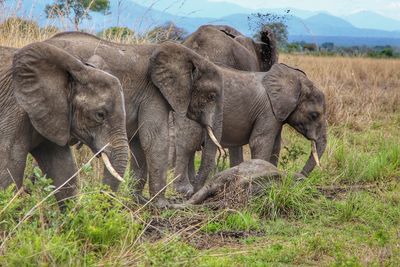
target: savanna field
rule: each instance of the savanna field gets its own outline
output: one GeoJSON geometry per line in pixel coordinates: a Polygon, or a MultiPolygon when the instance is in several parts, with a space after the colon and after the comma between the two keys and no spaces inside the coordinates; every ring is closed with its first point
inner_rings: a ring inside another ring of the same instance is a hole
{"type": "MultiPolygon", "coordinates": [[[[75,158],[79,167],[79,193],[65,213],[61,213],[53,196],[47,197],[54,188],[29,157],[25,175],[36,179],[35,185],[25,178],[25,191],[15,192],[13,187],[0,192],[0,266],[150,266],[258,266],[273,265],[360,266],[398,266],[400,262],[400,92],[400,60],[333,57],[319,57],[303,55],[281,54],[279,61],[304,70],[312,81],[326,94],[329,129],[328,146],[321,160],[321,168],[316,168],[306,181],[298,181],[290,176],[271,184],[259,198],[254,199],[245,208],[215,210],[203,207],[181,210],[158,210],[148,205],[138,205],[131,198],[132,173],[126,172],[125,177],[127,181],[116,194],[102,186],[100,162],[86,149],[75,151],[75,158]]],[[[309,142],[287,126],[284,131],[282,155],[278,167],[291,173],[300,170],[310,150],[309,142]]],[[[0,30],[0,45],[18,47],[50,37],[54,32],[31,30],[20,33],[18,27],[5,27],[0,30]]],[[[169,187],[166,192],[169,198],[177,197],[169,187]]],[[[145,40],[123,42],[145,42],[145,40]]]]}

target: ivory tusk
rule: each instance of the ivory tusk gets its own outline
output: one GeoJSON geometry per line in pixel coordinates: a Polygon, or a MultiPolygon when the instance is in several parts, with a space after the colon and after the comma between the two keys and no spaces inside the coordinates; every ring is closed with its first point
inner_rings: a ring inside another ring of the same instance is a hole
{"type": "Polygon", "coordinates": [[[224,151],[223,147],[221,145],[218,141],[214,134],[213,133],[212,128],[209,126],[205,127],[207,128],[207,132],[209,136],[214,143],[220,150],[224,151]]]}
{"type": "Polygon", "coordinates": [[[314,141],[312,141],[312,145],[311,147],[312,151],[312,155],[317,165],[317,166],[321,168],[320,162],[316,147],[316,142],[314,141]]]}
{"type": "Polygon", "coordinates": [[[101,153],[101,156],[104,163],[107,169],[111,174],[112,176],[121,182],[124,182],[124,180],[117,172],[113,167],[108,157],[105,153],[101,153]]]}

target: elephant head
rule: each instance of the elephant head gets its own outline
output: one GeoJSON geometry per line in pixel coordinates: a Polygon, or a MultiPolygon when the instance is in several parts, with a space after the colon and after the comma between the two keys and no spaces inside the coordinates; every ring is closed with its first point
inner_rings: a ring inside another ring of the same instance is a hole
{"type": "Polygon", "coordinates": [[[15,53],[13,61],[13,82],[14,94],[18,103],[28,115],[35,130],[45,138],[61,146],[65,146],[73,140],[77,140],[89,146],[93,152],[97,152],[104,148],[101,154],[107,168],[117,179],[121,179],[125,170],[128,158],[128,147],[125,124],[125,112],[123,92],[119,80],[113,76],[103,71],[84,64],[76,58],[62,49],[46,43],[40,42],[26,46],[15,53]]]}
{"type": "Polygon", "coordinates": [[[222,131],[223,80],[218,67],[195,52],[181,45],[170,42],[166,42],[161,45],[153,54],[150,61],[151,67],[151,78],[153,82],[159,89],[173,110],[178,113],[182,114],[186,114],[188,118],[196,121],[207,129],[211,139],[220,147],[216,139],[220,139],[222,131]],[[215,138],[214,131],[219,138],[215,138]]]}
{"type": "Polygon", "coordinates": [[[274,64],[264,78],[263,82],[270,100],[274,115],[278,121],[289,124],[305,137],[312,142],[312,147],[310,155],[307,162],[302,170],[302,174],[306,176],[312,171],[316,164],[319,164],[319,159],[322,155],[327,145],[327,134],[326,107],[324,94],[308,79],[304,72],[290,67],[283,64],[274,64]]]}

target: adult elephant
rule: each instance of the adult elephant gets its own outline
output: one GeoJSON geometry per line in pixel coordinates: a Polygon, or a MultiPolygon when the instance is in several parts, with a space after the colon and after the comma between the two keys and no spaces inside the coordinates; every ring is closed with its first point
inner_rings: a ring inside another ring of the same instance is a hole
{"type": "Polygon", "coordinates": [[[23,175],[27,154],[31,153],[45,173],[53,179],[53,183],[57,187],[64,185],[55,195],[62,207],[63,200],[75,194],[76,184],[75,178],[69,180],[77,170],[68,144],[79,141],[89,146],[93,152],[97,152],[104,148],[101,153],[108,169],[117,179],[121,180],[125,170],[128,158],[128,146],[125,125],[125,113],[123,93],[119,79],[103,71],[84,64],[77,58],[63,49],[44,42],[38,42],[26,46],[20,49],[6,48],[1,48],[0,93],[0,187],[5,188],[13,182],[20,188],[23,182],[23,175]]]}
{"type": "MultiPolygon", "coordinates": [[[[154,198],[155,204],[162,207],[169,204],[163,195],[166,184],[166,174],[168,163],[168,116],[171,109],[182,115],[186,115],[212,130],[216,136],[221,136],[222,128],[222,101],[223,95],[222,78],[217,67],[212,63],[193,51],[179,44],[168,42],[158,45],[126,45],[109,42],[85,33],[72,32],[58,34],[45,42],[65,49],[82,60],[101,67],[117,77],[122,83],[124,89],[126,112],[126,126],[131,148],[133,154],[132,167],[135,171],[136,185],[134,194],[140,198],[149,173],[149,186],[150,196],[154,198]]],[[[118,187],[119,183],[106,177],[103,181],[110,185],[115,191],[118,187]]]]}
{"type": "MultiPolygon", "coordinates": [[[[273,64],[278,61],[278,56],[275,37],[270,29],[260,32],[260,42],[255,41],[245,36],[235,29],[226,25],[205,25],[200,27],[185,40],[183,44],[217,64],[245,71],[260,71],[265,72],[269,70],[273,64]]],[[[175,164],[175,176],[179,177],[174,184],[175,190],[183,194],[189,196],[193,193],[193,188],[189,180],[195,181],[194,156],[201,143],[203,133],[201,125],[178,114],[174,114],[174,123],[175,137],[178,142],[172,142],[176,152],[174,160],[175,164]]],[[[215,145],[209,142],[203,147],[202,162],[199,172],[200,181],[212,171],[209,168],[213,165],[215,145]]],[[[229,147],[230,165],[235,166],[243,161],[243,157],[242,146],[237,147],[229,147]]],[[[273,153],[272,162],[276,163],[280,149],[276,148],[273,153]]]]}
{"type": "MultiPolygon", "coordinates": [[[[313,170],[326,148],[327,140],[326,107],[324,94],[308,79],[304,72],[282,64],[274,64],[268,72],[244,72],[228,68],[220,67],[224,80],[223,127],[221,142],[222,147],[235,147],[249,144],[252,158],[270,161],[274,154],[279,152],[282,127],[287,123],[312,142],[312,149],[309,157],[301,172],[305,177],[313,170]]],[[[196,192],[203,185],[215,163],[215,150],[203,150],[202,161],[200,170],[204,170],[192,182],[196,192]]],[[[178,141],[188,147],[199,147],[202,141],[201,131],[195,131],[186,125],[178,125],[184,134],[178,141]]],[[[189,151],[193,156],[194,150],[189,151]]],[[[209,145],[206,141],[205,148],[209,145]]]]}

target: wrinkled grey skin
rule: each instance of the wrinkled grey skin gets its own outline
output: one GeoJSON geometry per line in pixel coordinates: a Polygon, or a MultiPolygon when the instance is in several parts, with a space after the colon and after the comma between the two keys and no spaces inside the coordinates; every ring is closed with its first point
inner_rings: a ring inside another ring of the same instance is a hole
{"type": "MultiPolygon", "coordinates": [[[[317,152],[320,158],[326,148],[327,138],[326,111],[324,94],[318,89],[313,84],[302,71],[287,66],[283,64],[274,64],[269,72],[244,72],[221,67],[224,81],[223,128],[221,142],[222,147],[235,147],[250,144],[251,159],[262,159],[276,164],[280,148],[282,127],[286,122],[309,140],[316,142],[317,152]]],[[[215,165],[215,149],[207,162],[208,166],[201,166],[200,173],[192,183],[194,187],[195,192],[203,186],[206,179],[215,165]]],[[[188,147],[197,147],[201,145],[201,132],[193,138],[181,140],[177,138],[177,148],[181,142],[188,147]],[[189,146],[183,142],[190,142],[189,146]]],[[[312,171],[316,163],[310,152],[310,156],[301,173],[306,176],[312,171]]],[[[193,149],[187,156],[193,155],[193,149]]],[[[204,151],[201,159],[204,160],[204,151]]]]}
{"type": "MultiPolygon", "coordinates": [[[[271,30],[260,33],[262,42],[256,42],[252,39],[244,36],[234,28],[224,25],[204,25],[188,37],[183,44],[214,62],[218,64],[240,70],[249,71],[268,71],[274,63],[278,62],[278,57],[276,45],[276,41],[271,30]]],[[[174,123],[175,133],[177,142],[172,143],[176,150],[176,158],[172,159],[175,163],[175,176],[180,176],[174,183],[175,190],[189,197],[193,192],[193,187],[189,181],[195,182],[194,157],[194,153],[199,147],[205,135],[202,131],[202,126],[195,122],[184,117],[175,114],[174,123]]],[[[202,155],[202,163],[199,172],[199,179],[203,180],[210,172],[215,160],[215,145],[211,142],[206,142],[202,155]]],[[[231,167],[237,165],[243,161],[243,153],[241,147],[230,147],[229,152],[231,167]]]]}
{"type": "MultiPolygon", "coordinates": [[[[107,144],[109,144],[103,152],[108,156],[112,165],[119,175],[123,176],[127,163],[129,150],[127,140],[125,125],[125,111],[123,93],[120,83],[117,78],[103,71],[86,65],[64,50],[46,43],[41,42],[31,44],[21,49],[1,48],[0,91],[0,187],[5,188],[14,181],[19,189],[22,185],[26,159],[28,152],[33,155],[43,172],[53,179],[54,186],[58,187],[68,180],[77,170],[68,144],[79,141],[89,146],[93,152],[97,152],[107,144]]],[[[59,190],[55,195],[62,207],[65,199],[75,195],[76,182],[75,177],[59,190]]]]}
{"type": "MultiPolygon", "coordinates": [[[[46,42],[65,49],[82,60],[97,64],[100,58],[104,61],[103,68],[120,79],[124,90],[126,111],[126,127],[132,155],[131,166],[135,173],[136,183],[134,195],[140,198],[149,174],[149,186],[150,196],[155,198],[155,204],[161,207],[169,204],[164,195],[164,189],[166,185],[166,173],[168,165],[168,117],[171,109],[182,116],[186,115],[204,125],[209,125],[217,134],[222,132],[222,103],[223,93],[222,78],[215,65],[191,50],[181,45],[169,42],[158,45],[126,45],[109,42],[88,34],[74,32],[58,34],[46,42]]],[[[112,189],[117,190],[119,183],[106,177],[103,182],[110,185],[112,189]]]]}

